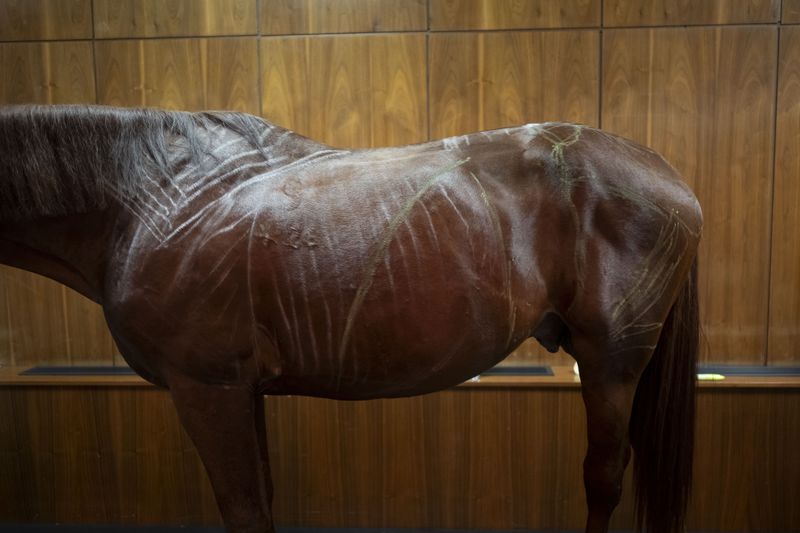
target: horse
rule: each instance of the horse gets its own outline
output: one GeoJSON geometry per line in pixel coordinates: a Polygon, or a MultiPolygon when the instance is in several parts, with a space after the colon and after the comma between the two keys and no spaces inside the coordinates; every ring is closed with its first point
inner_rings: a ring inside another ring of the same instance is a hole
{"type": "Polygon", "coordinates": [[[145,380],[167,389],[207,471],[225,525],[230,532],[274,532],[263,396],[288,394],[354,400],[418,395],[454,386],[493,366],[531,336],[552,353],[562,347],[579,365],[588,432],[588,447],[583,466],[587,508],[586,533],[604,533],[620,498],[622,477],[633,451],[638,527],[654,533],[682,532],[691,483],[695,380],[698,338],[697,249],[703,222],[698,201],[673,168],[653,150],[589,126],[561,123],[529,124],[400,147],[349,150],[327,146],[257,117],[233,112],[185,112],[93,106],[13,106],[0,109],[0,262],[56,279],[101,305],[112,335],[127,363],[145,380]]]}

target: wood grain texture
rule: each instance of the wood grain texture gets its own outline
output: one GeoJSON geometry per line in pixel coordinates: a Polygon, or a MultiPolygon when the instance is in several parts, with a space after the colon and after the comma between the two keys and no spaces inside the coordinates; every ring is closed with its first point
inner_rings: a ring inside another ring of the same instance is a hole
{"type": "Polygon", "coordinates": [[[232,38],[228,39],[175,39],[100,41],[95,43],[97,64],[98,98],[100,104],[120,106],[153,106],[173,109],[192,110],[226,109],[259,114],[257,42],[255,38],[232,38]]]}
{"type": "Polygon", "coordinates": [[[95,103],[95,96],[92,51],[91,42],[78,41],[74,42],[13,43],[0,43],[0,63],[3,75],[0,79],[0,104],[13,104],[36,103],[48,104],[69,103],[95,103]]]}
{"type": "Polygon", "coordinates": [[[106,324],[102,309],[98,304],[66,287],[61,287],[64,294],[64,305],[63,309],[68,352],[70,364],[79,365],[88,365],[101,363],[106,364],[115,364],[114,357],[116,347],[106,324]]]}
{"type": "Polygon", "coordinates": [[[425,37],[418,34],[391,34],[393,35],[326,36],[295,38],[266,38],[261,41],[262,108],[264,116],[272,121],[318,140],[338,146],[355,147],[369,147],[407,144],[426,140],[425,37]]]}
{"type": "Polygon", "coordinates": [[[781,21],[786,24],[800,23],[800,0],[782,0],[782,12],[781,21]]]}
{"type": "MultiPolygon", "coordinates": [[[[17,364],[24,365],[42,363],[69,363],[71,355],[67,324],[69,320],[63,311],[75,303],[76,295],[66,295],[63,286],[40,276],[9,267],[0,267],[0,283],[3,287],[3,308],[0,312],[0,327],[3,331],[3,342],[0,346],[0,365],[17,364]]],[[[92,49],[91,42],[71,42],[21,43],[0,43],[0,62],[4,74],[0,80],[0,104],[42,103],[47,104],[78,103],[95,103],[92,49]]],[[[86,332],[84,325],[77,325],[72,329],[79,338],[86,332]]],[[[96,322],[88,327],[97,326],[96,322]]]]}
{"type": "Polygon", "coordinates": [[[796,531],[800,526],[800,485],[797,480],[800,475],[800,455],[793,451],[800,441],[800,394],[797,390],[772,391],[709,391],[700,393],[698,407],[698,422],[696,439],[695,478],[702,481],[693,494],[689,517],[689,529],[697,531],[796,531]],[[784,486],[777,478],[795,479],[784,486]]]}
{"type": "Polygon", "coordinates": [[[714,28],[635,30],[611,30],[604,32],[603,55],[603,128],[643,143],[664,155],[679,171],[698,196],[704,212],[705,225],[700,250],[700,299],[704,337],[708,342],[702,359],[715,361],[765,363],[768,294],[773,126],[773,102],[776,76],[777,30],[773,27],[724,27],[714,28]]]}
{"type": "Polygon", "coordinates": [[[437,138],[533,122],[560,120],[594,125],[598,124],[598,32],[587,30],[572,31],[464,33],[432,34],[430,38],[430,85],[431,113],[430,120],[431,138],[437,138]]]}
{"type": "Polygon", "coordinates": [[[65,300],[63,287],[55,281],[17,269],[3,266],[0,270],[0,283],[5,286],[6,296],[6,327],[8,331],[8,352],[0,352],[0,364],[14,364],[24,366],[31,366],[37,364],[68,364],[70,360],[69,345],[67,330],[67,319],[64,313],[65,300]]]}
{"type": "Polygon", "coordinates": [[[604,0],[604,26],[659,26],[680,25],[757,23],[778,22],[780,14],[781,0],[626,0],[604,0]]]}
{"type": "Polygon", "coordinates": [[[0,0],[0,41],[32,40],[81,39],[92,39],[92,11],[91,0],[0,0]]]}
{"type": "Polygon", "coordinates": [[[549,0],[527,0],[521,2],[517,0],[430,0],[430,22],[432,30],[484,30],[574,27],[595,27],[600,25],[601,0],[561,0],[557,2],[549,0]]]}
{"type": "Polygon", "coordinates": [[[265,35],[368,32],[395,31],[418,31],[427,29],[427,0],[268,0],[261,3],[261,33],[265,35]]]}
{"type": "Polygon", "coordinates": [[[800,364],[800,240],[797,235],[800,222],[800,125],[800,27],[786,27],[781,30],[780,57],[778,84],[774,195],[773,205],[770,292],[769,350],[768,359],[770,364],[800,364]]]}
{"type": "Polygon", "coordinates": [[[124,364],[122,360],[115,361],[115,356],[118,352],[109,332],[100,306],[68,288],[44,277],[8,267],[1,267],[0,273],[0,366],[13,365],[34,366],[38,364],[124,364]]]}
{"type": "MultiPolygon", "coordinates": [[[[412,527],[580,530],[585,513],[581,473],[586,438],[581,397],[578,389],[488,389],[452,390],[416,398],[363,402],[339,402],[299,397],[267,398],[267,420],[276,493],[275,514],[279,525],[317,527],[412,527]]],[[[219,524],[207,479],[165,392],[148,388],[48,387],[0,387],[0,472],[0,494],[9,497],[0,508],[0,522],[219,524]]],[[[799,493],[800,457],[795,451],[800,442],[800,390],[700,390],[696,482],[691,504],[689,529],[697,531],[795,531],[800,525],[799,493]]],[[[626,477],[624,496],[612,525],[615,529],[632,530],[632,494],[626,477]]]]}
{"type": "Polygon", "coordinates": [[[94,0],[94,29],[96,38],[159,37],[231,35],[254,35],[257,31],[257,11],[256,0],[94,0]]]}

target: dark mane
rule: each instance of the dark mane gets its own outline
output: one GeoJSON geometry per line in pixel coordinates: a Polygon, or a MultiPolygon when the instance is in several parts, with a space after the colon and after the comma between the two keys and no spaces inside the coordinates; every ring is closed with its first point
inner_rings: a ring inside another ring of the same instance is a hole
{"type": "Polygon", "coordinates": [[[196,161],[209,150],[207,138],[200,135],[202,128],[222,125],[244,136],[254,147],[261,148],[258,135],[269,125],[260,118],[238,113],[195,113],[145,109],[122,109],[98,106],[73,105],[69,106],[20,106],[0,107],[0,220],[17,220],[43,216],[53,216],[84,212],[105,207],[110,198],[132,198],[138,194],[145,179],[165,183],[171,180],[177,168],[196,161]]]}

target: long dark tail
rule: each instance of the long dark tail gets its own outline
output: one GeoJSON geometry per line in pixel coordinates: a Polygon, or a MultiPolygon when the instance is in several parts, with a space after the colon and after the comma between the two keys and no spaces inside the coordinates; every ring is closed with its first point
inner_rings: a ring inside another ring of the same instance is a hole
{"type": "Polygon", "coordinates": [[[634,479],[636,494],[637,525],[640,530],[645,526],[648,533],[679,533],[683,531],[691,485],[694,443],[696,366],[699,338],[699,325],[697,287],[697,259],[694,259],[688,279],[685,283],[663,326],[659,341],[651,360],[643,374],[637,388],[630,422],[630,438],[634,453],[634,479]]]}

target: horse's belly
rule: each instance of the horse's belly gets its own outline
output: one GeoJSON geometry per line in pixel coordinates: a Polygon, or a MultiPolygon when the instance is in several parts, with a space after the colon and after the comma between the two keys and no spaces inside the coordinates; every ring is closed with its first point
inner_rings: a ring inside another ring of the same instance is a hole
{"type": "Polygon", "coordinates": [[[382,260],[372,267],[368,264],[348,265],[346,259],[329,257],[319,251],[309,251],[303,260],[292,262],[292,267],[273,271],[273,281],[263,288],[258,318],[273,335],[279,369],[276,384],[286,392],[338,397],[367,397],[413,394],[452,386],[481,372],[501,359],[521,336],[516,330],[501,267],[483,261],[481,274],[456,253],[440,254],[427,260],[382,260]]]}
{"type": "Polygon", "coordinates": [[[430,168],[420,167],[415,175],[385,173],[347,186],[308,186],[286,201],[263,209],[253,223],[250,244],[251,281],[254,313],[265,335],[271,335],[278,358],[276,373],[282,383],[303,381],[325,389],[326,393],[362,390],[413,390],[427,383],[455,383],[479,372],[503,356],[520,335],[512,287],[512,254],[497,211],[477,179],[448,162],[430,168]]]}

